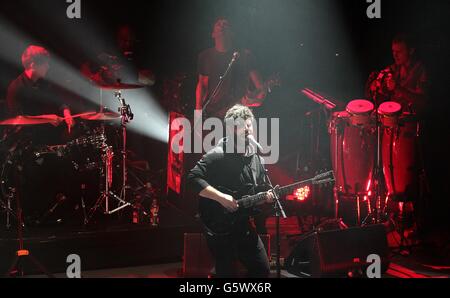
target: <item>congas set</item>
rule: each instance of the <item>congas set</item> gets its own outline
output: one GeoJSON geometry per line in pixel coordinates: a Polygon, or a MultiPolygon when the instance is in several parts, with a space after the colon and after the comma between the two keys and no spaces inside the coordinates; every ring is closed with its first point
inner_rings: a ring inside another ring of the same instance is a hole
{"type": "Polygon", "coordinates": [[[335,185],[339,193],[346,195],[364,195],[368,192],[372,178],[376,148],[376,129],[373,114],[374,107],[372,103],[366,100],[358,100],[350,101],[345,111],[334,112],[331,120],[329,124],[329,132],[331,136],[330,146],[332,163],[335,176],[335,185]]]}
{"type": "Polygon", "coordinates": [[[379,106],[378,112],[382,126],[382,139],[381,143],[382,163],[384,177],[388,194],[393,200],[402,201],[407,201],[414,200],[418,194],[418,181],[419,173],[417,145],[419,133],[419,127],[417,119],[414,114],[406,113],[400,113],[399,104],[394,102],[385,102],[379,106]]]}

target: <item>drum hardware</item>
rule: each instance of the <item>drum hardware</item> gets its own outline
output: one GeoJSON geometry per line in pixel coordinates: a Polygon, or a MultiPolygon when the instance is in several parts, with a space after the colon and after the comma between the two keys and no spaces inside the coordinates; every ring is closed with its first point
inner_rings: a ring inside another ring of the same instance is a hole
{"type": "MultiPolygon", "coordinates": [[[[377,143],[376,159],[373,179],[375,187],[375,195],[374,193],[376,208],[375,207],[376,213],[374,214],[372,208],[369,208],[369,212],[361,224],[363,226],[367,224],[370,218],[373,224],[381,222],[381,195],[382,193],[381,188],[382,182],[382,178],[383,172],[382,174],[381,157],[381,123],[377,113],[375,116],[376,118],[377,143]]],[[[387,204],[385,204],[386,209],[387,204]]]]}
{"type": "Polygon", "coordinates": [[[83,224],[86,225],[88,224],[88,217],[86,212],[85,195],[86,197],[85,191],[86,193],[86,184],[82,183],[80,186],[81,190],[80,200],[83,214],[83,224]]]}
{"type": "MultiPolygon", "coordinates": [[[[129,206],[139,209],[135,204],[127,200],[127,189],[129,189],[127,171],[127,131],[126,124],[133,119],[134,116],[130,106],[121,95],[121,90],[116,90],[114,95],[120,104],[118,111],[120,113],[122,137],[122,148],[121,152],[122,158],[122,184],[120,194],[118,195],[111,191],[113,166],[112,163],[113,152],[111,147],[105,148],[103,159],[105,186],[104,184],[105,189],[97,200],[94,206],[90,210],[88,216],[88,222],[91,220],[93,215],[104,201],[105,207],[105,214],[110,215],[129,206]],[[118,201],[118,206],[111,210],[110,207],[110,197],[118,201]]],[[[97,117],[101,119],[94,119],[97,120],[105,120],[105,117],[97,117]]],[[[147,215],[145,211],[141,210],[146,215],[147,215]]],[[[134,88],[136,87],[131,87],[126,89],[134,88]]],[[[110,88],[113,89],[120,89],[118,88],[110,88]]]]}
{"type": "Polygon", "coordinates": [[[3,195],[6,197],[6,204],[3,199],[0,198],[0,207],[4,209],[6,214],[6,228],[8,231],[11,227],[11,216],[15,217],[17,220],[17,217],[14,211],[11,206],[12,200],[14,197],[15,188],[11,188],[10,186],[8,193],[3,195]]]}
{"type": "MultiPolygon", "coordinates": [[[[45,274],[49,277],[54,277],[30,252],[30,251],[24,248],[23,233],[24,224],[23,219],[23,215],[21,203],[21,192],[15,188],[11,193],[14,198],[16,203],[17,225],[18,245],[18,249],[16,253],[12,263],[8,271],[4,276],[9,277],[14,274],[24,275],[23,269],[20,265],[21,260],[25,258],[29,258],[35,267],[37,267],[41,272],[45,274]]],[[[17,185],[22,187],[22,183],[21,174],[17,172],[19,172],[21,167],[17,166],[15,170],[13,171],[15,176],[17,177],[17,185]]]]}
{"type": "MultiPolygon", "coordinates": [[[[54,212],[60,205],[67,201],[68,198],[64,194],[60,193],[59,192],[56,196],[56,199],[53,205],[38,219],[37,219],[35,223],[39,225],[40,224],[44,223],[54,212]]],[[[61,220],[60,218],[56,220],[56,223],[61,223],[62,219],[61,220]]]]}
{"type": "Polygon", "coordinates": [[[6,179],[5,175],[6,167],[14,165],[12,160],[14,152],[10,152],[6,158],[6,161],[2,164],[1,181],[1,191],[3,198],[0,198],[0,207],[5,211],[6,215],[6,229],[10,230],[11,226],[11,216],[17,219],[17,215],[12,208],[12,202],[15,196],[16,188],[14,187],[7,187],[5,179],[6,179]],[[6,197],[6,202],[2,199],[6,197]]]}

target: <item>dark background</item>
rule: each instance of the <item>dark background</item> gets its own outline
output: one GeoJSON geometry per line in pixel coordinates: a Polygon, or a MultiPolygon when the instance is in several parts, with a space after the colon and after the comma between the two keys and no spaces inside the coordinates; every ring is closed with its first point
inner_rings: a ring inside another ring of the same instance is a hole
{"type": "MultiPolygon", "coordinates": [[[[280,118],[281,128],[280,136],[281,154],[278,167],[292,177],[297,176],[297,168],[309,163],[312,155],[326,164],[329,151],[325,120],[313,118],[312,123],[319,132],[320,149],[311,150],[311,131],[305,113],[318,110],[317,104],[300,94],[297,90],[307,87],[346,103],[353,99],[364,97],[364,84],[371,70],[380,70],[392,62],[390,47],[392,38],[398,32],[407,32],[416,38],[419,56],[426,62],[432,86],[424,134],[426,165],[433,195],[430,201],[433,208],[432,217],[438,219],[447,218],[450,192],[448,180],[449,153],[449,94],[448,90],[450,7],[449,1],[395,1],[381,0],[381,19],[368,19],[365,12],[369,4],[364,0],[335,1],[331,0],[277,0],[233,0],[139,1],[135,0],[121,1],[82,1],[82,16],[80,20],[66,18],[67,2],[62,0],[8,0],[1,3],[0,20],[5,21],[61,57],[76,68],[84,61],[114,46],[116,29],[119,24],[128,23],[135,27],[140,41],[137,45],[143,54],[144,63],[156,73],[155,95],[160,91],[162,82],[180,72],[188,74],[183,84],[186,89],[184,101],[191,107],[194,103],[197,53],[213,44],[210,35],[213,22],[218,15],[231,19],[239,46],[250,48],[256,56],[263,78],[279,71],[283,85],[273,92],[260,112],[263,116],[280,118]]],[[[0,60],[0,98],[5,97],[7,84],[23,70],[16,66],[28,42],[10,44],[1,40],[1,49],[18,60],[0,60]]],[[[155,169],[164,169],[167,151],[166,144],[148,139],[146,148],[139,150],[155,169]]],[[[2,24],[0,30],[7,30],[2,24]]]]}

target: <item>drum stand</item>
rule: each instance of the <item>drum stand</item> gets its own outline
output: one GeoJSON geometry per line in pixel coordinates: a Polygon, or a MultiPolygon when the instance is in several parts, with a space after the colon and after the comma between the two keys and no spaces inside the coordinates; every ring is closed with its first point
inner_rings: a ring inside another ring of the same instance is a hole
{"type": "MultiPolygon", "coordinates": [[[[373,178],[374,183],[375,187],[375,208],[369,208],[369,213],[362,222],[361,225],[364,226],[368,224],[372,224],[381,223],[382,218],[381,199],[382,192],[381,188],[382,182],[382,178],[383,172],[382,174],[381,157],[381,121],[377,112],[375,117],[376,121],[377,137],[377,145],[375,166],[373,178]]],[[[367,197],[368,201],[370,202],[370,197],[367,197]]]]}
{"type": "MultiPolygon", "coordinates": [[[[6,204],[1,198],[0,201],[0,207],[4,209],[6,214],[6,228],[8,231],[11,227],[11,215],[17,218],[16,214],[15,213],[11,208],[11,199],[13,198],[13,194],[8,194],[7,196],[7,200],[6,204]]],[[[12,189],[11,192],[13,191],[12,189]]]]}
{"type": "MultiPolygon", "coordinates": [[[[121,91],[114,91],[114,96],[118,99],[121,105],[118,109],[121,115],[122,145],[122,186],[120,194],[119,196],[109,189],[112,185],[112,173],[113,169],[112,162],[112,158],[114,154],[112,148],[107,146],[105,149],[105,154],[103,157],[103,161],[105,168],[105,189],[95,204],[91,209],[86,223],[91,219],[93,214],[99,207],[104,200],[105,204],[105,212],[103,213],[110,215],[128,206],[132,206],[136,208],[135,204],[131,203],[126,200],[128,184],[127,171],[127,152],[126,148],[127,134],[126,124],[134,117],[129,104],[126,104],[125,100],[121,95],[121,91]],[[118,201],[119,205],[114,209],[110,211],[109,200],[110,197],[118,201]]],[[[144,211],[142,211],[144,215],[148,214],[144,211]]]]}
{"type": "MultiPolygon", "coordinates": [[[[38,268],[41,272],[45,274],[49,277],[54,277],[28,250],[24,248],[23,234],[23,230],[24,226],[22,209],[20,199],[20,192],[13,188],[11,193],[15,198],[16,203],[17,225],[18,245],[18,249],[16,253],[12,263],[8,271],[5,275],[5,277],[10,277],[14,272],[24,277],[23,267],[20,266],[21,260],[27,257],[30,259],[34,266],[38,268]]],[[[20,187],[22,187],[22,181],[20,173],[16,173],[17,179],[18,177],[17,184],[20,187]]],[[[19,172],[19,169],[15,170],[19,172]]]]}

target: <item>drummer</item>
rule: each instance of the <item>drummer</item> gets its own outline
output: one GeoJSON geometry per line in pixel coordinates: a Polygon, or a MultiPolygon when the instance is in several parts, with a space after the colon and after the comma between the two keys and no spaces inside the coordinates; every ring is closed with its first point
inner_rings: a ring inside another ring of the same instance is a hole
{"type": "Polygon", "coordinates": [[[427,99],[428,79],[423,63],[416,58],[416,50],[409,36],[402,34],[395,36],[392,42],[392,54],[394,59],[394,63],[388,66],[379,73],[373,73],[369,78],[366,90],[367,97],[372,99],[378,105],[385,101],[394,101],[401,104],[403,112],[410,112],[420,114],[424,113],[427,99]]]}
{"type": "Polygon", "coordinates": [[[46,79],[50,66],[50,54],[46,49],[40,46],[29,45],[23,53],[21,59],[25,71],[9,84],[7,92],[7,108],[9,117],[14,117],[20,115],[29,115],[58,114],[62,113],[64,116],[64,120],[67,126],[68,132],[73,127],[74,123],[69,105],[64,104],[55,87],[46,79]]]}
{"type": "Polygon", "coordinates": [[[47,115],[56,115],[55,120],[52,124],[57,125],[61,120],[57,119],[64,119],[65,127],[61,126],[57,128],[49,125],[41,125],[27,128],[20,133],[27,133],[33,141],[38,144],[59,144],[67,133],[70,133],[75,123],[73,117],[62,88],[56,86],[50,83],[47,77],[50,67],[50,54],[47,49],[40,46],[31,45],[26,48],[21,57],[24,70],[18,77],[9,84],[8,88],[6,101],[7,109],[7,116],[10,118],[22,115],[28,116],[47,115]]]}

